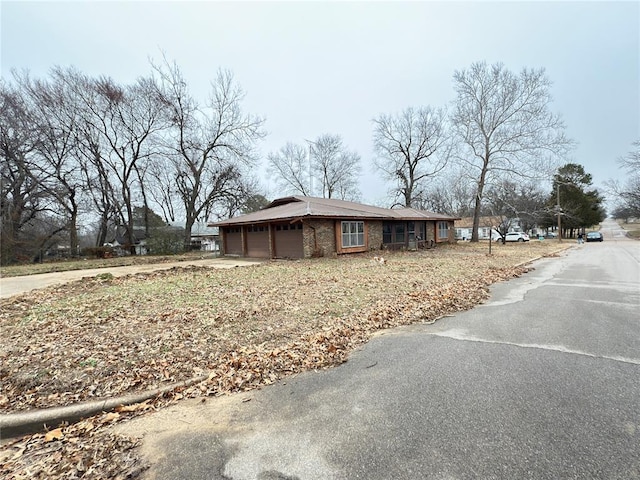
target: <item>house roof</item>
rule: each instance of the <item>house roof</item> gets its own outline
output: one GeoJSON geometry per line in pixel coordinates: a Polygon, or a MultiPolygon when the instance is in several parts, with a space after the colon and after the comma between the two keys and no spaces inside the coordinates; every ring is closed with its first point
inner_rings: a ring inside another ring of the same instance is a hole
{"type": "Polygon", "coordinates": [[[294,221],[306,218],[374,219],[415,220],[453,220],[457,218],[432,212],[408,208],[388,209],[352,202],[342,200],[300,196],[292,196],[275,200],[262,210],[223,221],[211,223],[208,226],[244,225],[277,221],[294,221]]]}
{"type": "MultiPolygon", "coordinates": [[[[110,240],[107,243],[115,245],[125,245],[129,243],[129,240],[124,230],[116,231],[116,235],[110,240]]],[[[147,238],[144,228],[134,227],[133,231],[134,243],[139,244],[143,240],[147,238]]]]}
{"type": "Polygon", "coordinates": [[[211,226],[206,223],[202,222],[197,222],[192,226],[191,235],[192,237],[196,237],[201,236],[205,237],[210,236],[216,236],[220,233],[218,227],[211,226]]]}

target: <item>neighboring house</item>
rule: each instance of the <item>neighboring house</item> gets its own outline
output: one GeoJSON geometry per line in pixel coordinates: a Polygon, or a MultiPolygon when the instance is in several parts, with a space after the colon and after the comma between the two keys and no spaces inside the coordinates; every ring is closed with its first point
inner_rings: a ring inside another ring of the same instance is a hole
{"type": "MultiPolygon", "coordinates": [[[[487,216],[479,218],[478,235],[478,239],[483,240],[489,240],[490,231],[492,240],[499,240],[502,236],[500,232],[506,233],[514,231],[518,232],[522,230],[520,224],[520,220],[516,218],[510,219],[506,217],[496,216],[487,216]]],[[[473,217],[464,217],[455,221],[455,240],[470,240],[472,236],[473,226],[473,217]]]]}
{"type": "Polygon", "coordinates": [[[307,258],[317,256],[352,253],[383,249],[404,249],[411,250],[430,247],[441,242],[455,242],[453,227],[455,217],[410,208],[388,209],[340,200],[298,196],[292,196],[275,200],[262,210],[220,222],[210,223],[209,227],[220,227],[221,254],[266,258],[307,258]]]}
{"type": "MultiPolygon", "coordinates": [[[[128,239],[124,231],[119,231],[112,240],[104,244],[104,246],[112,247],[115,253],[119,256],[130,254],[130,247],[128,239]]],[[[143,229],[138,229],[134,228],[134,243],[136,255],[145,255],[148,253],[146,245],[146,235],[143,229]]]]}
{"type": "Polygon", "coordinates": [[[219,228],[210,226],[206,223],[198,222],[193,225],[191,232],[191,250],[212,251],[219,251],[220,247],[219,242],[219,228]]]}

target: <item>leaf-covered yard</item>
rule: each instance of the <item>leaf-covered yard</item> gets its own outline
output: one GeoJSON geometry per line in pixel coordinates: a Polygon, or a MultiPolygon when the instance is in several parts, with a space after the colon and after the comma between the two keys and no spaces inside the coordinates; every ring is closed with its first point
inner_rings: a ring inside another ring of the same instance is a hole
{"type": "Polygon", "coordinates": [[[220,394],[267,385],[291,373],[334,365],[345,361],[350,351],[365,342],[376,330],[416,322],[431,322],[447,314],[470,308],[487,298],[489,284],[520,275],[528,268],[521,264],[535,257],[553,254],[560,247],[554,242],[532,242],[525,244],[495,246],[490,256],[486,245],[464,244],[418,252],[385,254],[385,264],[373,260],[373,254],[297,261],[274,261],[255,266],[224,270],[194,267],[116,278],[106,275],[5,300],[1,302],[0,385],[0,413],[10,413],[138,392],[199,376],[204,380],[187,387],[182,387],[142,407],[107,414],[62,428],[54,435],[37,434],[6,445],[0,453],[0,473],[9,478],[102,478],[109,477],[134,478],[141,470],[134,453],[135,440],[111,435],[104,426],[133,414],[139,414],[180,398],[220,394]],[[103,463],[100,442],[114,443],[115,461],[103,463]]]}

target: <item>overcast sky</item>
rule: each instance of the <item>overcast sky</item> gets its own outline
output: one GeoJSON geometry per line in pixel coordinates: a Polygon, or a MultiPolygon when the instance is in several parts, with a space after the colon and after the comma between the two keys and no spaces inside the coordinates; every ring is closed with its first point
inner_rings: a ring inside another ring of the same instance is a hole
{"type": "MultiPolygon", "coordinates": [[[[640,138],[640,1],[615,2],[482,2],[295,2],[133,1],[17,2],[1,0],[1,71],[5,79],[13,68],[30,70],[33,76],[46,76],[52,65],[73,66],[90,75],[107,75],[125,84],[150,72],[149,58],[160,59],[162,51],[180,66],[196,97],[205,100],[210,82],[219,68],[230,69],[247,95],[243,106],[247,112],[265,117],[268,136],[260,147],[264,164],[267,154],[290,141],[301,143],[325,133],[341,134],[347,147],[361,154],[364,173],[361,187],[364,202],[378,203],[387,189],[372,170],[372,119],[382,113],[396,113],[409,106],[445,106],[454,99],[452,74],[482,60],[503,63],[509,70],[544,67],[553,84],[553,110],[564,118],[568,135],[579,143],[571,160],[584,165],[598,187],[609,178],[624,178],[615,161],[629,152],[633,141],[640,138]]],[[[262,174],[270,199],[280,195],[262,174]]]]}

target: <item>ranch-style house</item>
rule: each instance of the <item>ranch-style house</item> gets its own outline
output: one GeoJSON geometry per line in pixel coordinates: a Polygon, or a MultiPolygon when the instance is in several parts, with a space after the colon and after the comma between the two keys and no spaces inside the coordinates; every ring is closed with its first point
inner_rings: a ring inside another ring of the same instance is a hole
{"type": "Polygon", "coordinates": [[[454,217],[410,208],[400,208],[388,209],[341,200],[298,196],[291,196],[275,200],[262,210],[230,219],[208,224],[212,227],[219,227],[221,254],[261,258],[287,258],[292,259],[362,252],[384,249],[391,250],[429,248],[443,242],[455,243],[454,217]]]}

